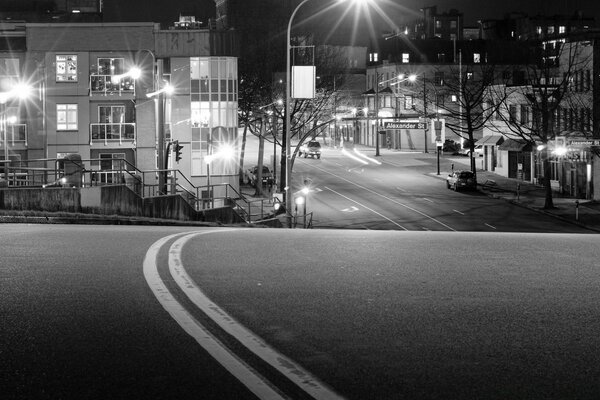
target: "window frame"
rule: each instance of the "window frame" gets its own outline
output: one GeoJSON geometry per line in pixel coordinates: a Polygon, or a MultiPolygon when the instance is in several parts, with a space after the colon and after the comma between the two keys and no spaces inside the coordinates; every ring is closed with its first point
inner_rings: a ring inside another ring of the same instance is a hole
{"type": "Polygon", "coordinates": [[[55,79],[56,83],[78,83],[78,58],[77,54],[55,54],[55,79]],[[71,62],[71,67],[74,67],[74,72],[69,70],[69,62],[71,62]],[[59,71],[59,68],[63,68],[59,71]]]}
{"type": "Polygon", "coordinates": [[[78,115],[78,103],[56,103],[56,131],[78,131],[79,127],[78,126],[79,122],[78,115]],[[60,116],[64,114],[64,122],[58,122],[61,121],[60,116]],[[73,115],[74,117],[74,121],[70,120],[73,115]]]}

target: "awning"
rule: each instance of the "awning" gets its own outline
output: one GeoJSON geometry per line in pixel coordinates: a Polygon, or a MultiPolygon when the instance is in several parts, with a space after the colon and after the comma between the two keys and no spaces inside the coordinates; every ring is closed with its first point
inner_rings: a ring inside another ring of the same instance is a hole
{"type": "Polygon", "coordinates": [[[517,139],[506,139],[503,143],[499,145],[498,149],[505,151],[531,151],[532,149],[531,143],[525,140],[517,139]]]}
{"type": "Polygon", "coordinates": [[[476,145],[498,145],[503,143],[505,139],[502,135],[488,135],[490,136],[485,136],[480,139],[476,142],[476,145]]]}
{"type": "Polygon", "coordinates": [[[362,95],[375,95],[375,93],[374,89],[370,89],[362,93],[362,95]]]}

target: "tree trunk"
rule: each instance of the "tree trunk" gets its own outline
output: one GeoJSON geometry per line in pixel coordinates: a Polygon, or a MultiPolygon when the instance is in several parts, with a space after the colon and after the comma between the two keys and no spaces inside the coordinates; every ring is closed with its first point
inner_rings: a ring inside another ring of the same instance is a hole
{"type": "Polygon", "coordinates": [[[553,199],[550,175],[551,177],[551,166],[548,160],[548,152],[547,147],[542,151],[544,175],[543,180],[543,184],[545,191],[545,198],[544,209],[550,209],[555,208],[553,203],[553,199]]]}
{"type": "Polygon", "coordinates": [[[245,152],[247,133],[248,126],[247,122],[244,126],[244,128],[242,138],[242,142],[241,146],[239,164],[239,183],[243,182],[244,176],[244,162],[245,152]]]}

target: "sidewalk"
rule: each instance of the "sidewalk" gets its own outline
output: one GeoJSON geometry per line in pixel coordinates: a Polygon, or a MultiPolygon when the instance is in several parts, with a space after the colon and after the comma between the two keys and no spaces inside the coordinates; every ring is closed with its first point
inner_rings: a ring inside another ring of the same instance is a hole
{"type": "MultiPolygon", "coordinates": [[[[567,222],[579,225],[600,233],[600,202],[564,197],[553,191],[553,199],[554,209],[544,209],[545,201],[545,192],[542,186],[519,180],[505,177],[492,172],[477,169],[478,189],[490,197],[499,198],[524,207],[553,216],[567,222]]],[[[454,156],[450,157],[446,156],[444,161],[453,163],[455,169],[469,169],[469,157],[454,156]]],[[[440,171],[440,176],[445,179],[449,172],[440,171]]]]}

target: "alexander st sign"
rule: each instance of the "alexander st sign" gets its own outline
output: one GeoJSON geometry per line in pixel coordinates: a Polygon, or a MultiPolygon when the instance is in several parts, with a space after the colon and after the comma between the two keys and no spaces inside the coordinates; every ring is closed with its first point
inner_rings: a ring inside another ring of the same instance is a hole
{"type": "Polygon", "coordinates": [[[391,122],[389,121],[385,121],[384,124],[384,129],[387,130],[413,129],[419,129],[421,130],[426,129],[426,123],[424,122],[407,122],[395,121],[391,122]]]}

